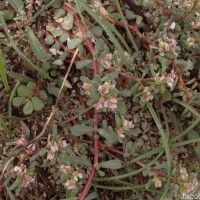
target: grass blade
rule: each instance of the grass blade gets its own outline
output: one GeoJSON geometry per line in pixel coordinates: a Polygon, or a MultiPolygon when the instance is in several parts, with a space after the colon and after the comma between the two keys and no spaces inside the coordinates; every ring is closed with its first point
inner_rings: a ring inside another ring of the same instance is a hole
{"type": "Polygon", "coordinates": [[[8,94],[9,92],[10,94],[10,89],[6,76],[5,70],[3,64],[2,50],[0,48],[0,75],[2,79],[4,86],[8,94]]]}
{"type": "Polygon", "coordinates": [[[167,194],[170,184],[171,176],[171,174],[172,160],[169,146],[167,137],[158,118],[152,106],[148,101],[146,104],[153,118],[160,133],[162,138],[164,147],[165,149],[167,161],[167,174],[168,172],[167,180],[166,184],[165,189],[161,198],[163,200],[167,194]]]}

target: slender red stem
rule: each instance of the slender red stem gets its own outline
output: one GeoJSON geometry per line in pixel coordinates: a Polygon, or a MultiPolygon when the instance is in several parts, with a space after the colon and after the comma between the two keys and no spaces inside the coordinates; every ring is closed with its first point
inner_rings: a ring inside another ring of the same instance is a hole
{"type": "MultiPolygon", "coordinates": [[[[96,108],[94,108],[94,163],[91,173],[90,171],[90,175],[86,183],[79,199],[80,200],[84,200],[89,188],[94,176],[96,169],[97,164],[98,166],[98,157],[99,153],[98,142],[98,131],[97,133],[98,127],[98,112],[96,108]]],[[[92,56],[94,56],[94,49],[92,43],[89,38],[86,37],[86,30],[79,17],[72,9],[66,6],[63,6],[64,9],[73,14],[78,26],[78,27],[82,33],[83,37],[92,56]]],[[[94,76],[98,75],[98,65],[97,60],[94,59],[93,62],[93,66],[94,76]]]]}

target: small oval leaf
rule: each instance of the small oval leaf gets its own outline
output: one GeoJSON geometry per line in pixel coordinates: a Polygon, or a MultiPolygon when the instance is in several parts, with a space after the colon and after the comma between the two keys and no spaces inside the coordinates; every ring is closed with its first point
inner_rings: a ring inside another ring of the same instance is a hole
{"type": "Polygon", "coordinates": [[[75,39],[71,39],[71,40],[67,42],[67,45],[69,49],[74,49],[75,48],[82,43],[83,39],[81,38],[73,38],[75,39]]]}
{"type": "Polygon", "coordinates": [[[19,87],[17,91],[18,95],[22,97],[27,97],[31,92],[31,90],[27,87],[23,85],[19,86],[19,87]]]}
{"type": "Polygon", "coordinates": [[[17,107],[21,106],[25,98],[26,97],[14,97],[13,100],[13,106],[17,107]]]}
{"type": "Polygon", "coordinates": [[[114,169],[120,169],[121,167],[121,162],[118,160],[111,160],[107,161],[99,163],[99,167],[103,168],[114,169]]]}
{"type": "Polygon", "coordinates": [[[33,105],[33,107],[35,111],[39,111],[43,109],[44,105],[44,103],[37,97],[33,97],[32,96],[31,101],[33,105]]]}
{"type": "Polygon", "coordinates": [[[33,111],[33,105],[31,101],[29,101],[24,105],[23,109],[23,113],[26,115],[28,115],[32,113],[33,111]]]}

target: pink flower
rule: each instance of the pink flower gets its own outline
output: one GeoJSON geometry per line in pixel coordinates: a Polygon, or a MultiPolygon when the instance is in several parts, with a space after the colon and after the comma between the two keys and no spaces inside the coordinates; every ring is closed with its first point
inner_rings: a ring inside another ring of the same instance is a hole
{"type": "Polygon", "coordinates": [[[100,63],[106,68],[104,69],[108,69],[112,66],[111,65],[112,54],[108,54],[104,57],[105,58],[100,61],[100,63]]]}
{"type": "Polygon", "coordinates": [[[112,98],[114,97],[111,98],[106,100],[102,99],[99,100],[99,101],[95,106],[97,110],[104,108],[108,108],[112,110],[114,112],[117,108],[117,100],[118,102],[117,98],[112,98]]]}
{"type": "Polygon", "coordinates": [[[47,159],[52,160],[54,159],[54,153],[50,151],[49,153],[48,151],[47,159]]]}
{"type": "Polygon", "coordinates": [[[27,174],[25,174],[23,178],[23,187],[26,188],[30,183],[34,182],[35,178],[33,178],[27,174]]]}
{"type": "Polygon", "coordinates": [[[113,112],[117,109],[117,100],[118,102],[117,98],[112,98],[107,100],[106,100],[103,105],[105,109],[106,108],[110,108],[113,112]]]}
{"type": "Polygon", "coordinates": [[[21,176],[25,174],[27,171],[26,165],[22,164],[20,166],[16,166],[15,165],[14,170],[17,174],[17,176],[21,176]]]}
{"type": "Polygon", "coordinates": [[[92,86],[92,84],[85,82],[84,82],[82,86],[82,88],[86,91],[84,92],[88,95],[90,95],[92,86]]]}
{"type": "Polygon", "coordinates": [[[125,137],[124,132],[125,132],[123,128],[121,128],[117,130],[117,134],[121,137],[124,138],[125,137]]]}
{"type": "Polygon", "coordinates": [[[104,84],[99,86],[98,91],[101,95],[105,95],[105,94],[109,93],[110,89],[115,88],[115,85],[111,85],[110,83],[106,82],[104,84]]]}
{"type": "Polygon", "coordinates": [[[129,130],[135,127],[134,126],[134,125],[132,121],[124,120],[124,128],[125,130],[129,130]]]}
{"type": "Polygon", "coordinates": [[[173,83],[174,83],[176,77],[176,73],[175,73],[174,69],[167,75],[166,80],[167,80],[167,84],[169,87],[173,87],[173,83]]]}
{"type": "Polygon", "coordinates": [[[187,42],[189,46],[194,47],[195,47],[195,38],[193,37],[189,37],[188,39],[187,37],[187,42]]]}
{"type": "Polygon", "coordinates": [[[32,155],[35,151],[36,149],[36,145],[35,144],[31,144],[27,147],[26,152],[28,155],[32,155]]]}
{"type": "Polygon", "coordinates": [[[151,87],[146,86],[145,88],[144,86],[144,94],[141,98],[142,101],[145,102],[152,100],[153,100],[153,94],[152,96],[151,91],[154,89],[151,87]]]}
{"type": "Polygon", "coordinates": [[[66,141],[67,140],[61,140],[60,143],[61,147],[64,148],[68,145],[66,141]]]}
{"type": "Polygon", "coordinates": [[[50,145],[49,143],[51,151],[54,153],[59,150],[58,147],[57,143],[55,142],[50,142],[50,145]]]}
{"type": "Polygon", "coordinates": [[[26,139],[25,135],[22,134],[21,137],[17,142],[17,143],[19,146],[23,146],[26,147],[28,143],[26,139]]]}

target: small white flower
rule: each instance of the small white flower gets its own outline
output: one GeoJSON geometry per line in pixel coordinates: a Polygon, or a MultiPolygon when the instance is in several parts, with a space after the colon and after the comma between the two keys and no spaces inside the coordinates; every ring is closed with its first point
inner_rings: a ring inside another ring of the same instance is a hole
{"type": "Polygon", "coordinates": [[[54,153],[59,150],[58,146],[56,142],[51,142],[50,144],[50,148],[53,153],[54,153]]]}
{"type": "Polygon", "coordinates": [[[161,188],[162,186],[162,182],[158,177],[154,177],[153,180],[156,188],[161,188]]]}
{"type": "Polygon", "coordinates": [[[60,145],[61,143],[61,147],[65,148],[68,144],[67,144],[66,140],[61,140],[60,145]]]}
{"type": "Polygon", "coordinates": [[[77,182],[79,177],[81,179],[83,177],[82,173],[81,173],[78,171],[74,171],[72,175],[73,175],[75,181],[77,182]]]}
{"type": "Polygon", "coordinates": [[[173,83],[174,83],[176,76],[176,72],[175,74],[174,68],[169,74],[168,73],[166,77],[167,83],[167,85],[172,88],[173,87],[173,83]]]}
{"type": "Polygon", "coordinates": [[[135,127],[134,126],[134,125],[132,121],[124,120],[124,128],[125,130],[129,130],[135,127]]]}
{"type": "Polygon", "coordinates": [[[21,176],[25,174],[27,171],[26,165],[22,164],[20,166],[16,166],[15,165],[14,170],[17,174],[17,176],[21,176]]]}
{"type": "Polygon", "coordinates": [[[76,188],[76,182],[74,180],[70,180],[66,182],[65,181],[64,186],[65,186],[70,190],[75,190],[76,188]]]}
{"type": "Polygon", "coordinates": [[[50,151],[49,153],[48,151],[47,159],[52,160],[54,159],[54,153],[50,151]]]}
{"type": "Polygon", "coordinates": [[[194,47],[195,47],[195,38],[193,37],[189,37],[188,39],[187,37],[187,42],[189,46],[194,47]]]}
{"type": "Polygon", "coordinates": [[[121,128],[117,130],[117,134],[122,138],[126,137],[125,136],[124,133],[124,129],[122,128],[121,128]]]}
{"type": "Polygon", "coordinates": [[[170,29],[173,29],[171,30],[175,29],[176,23],[174,22],[172,22],[171,26],[170,24],[170,29]]]}
{"type": "Polygon", "coordinates": [[[85,82],[84,82],[82,86],[82,88],[86,91],[84,92],[88,95],[92,94],[91,93],[92,84],[85,82]]]}
{"type": "Polygon", "coordinates": [[[61,167],[60,168],[62,172],[67,173],[72,173],[72,167],[70,166],[61,165],[61,167]]]}

